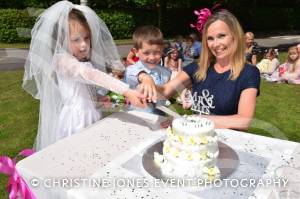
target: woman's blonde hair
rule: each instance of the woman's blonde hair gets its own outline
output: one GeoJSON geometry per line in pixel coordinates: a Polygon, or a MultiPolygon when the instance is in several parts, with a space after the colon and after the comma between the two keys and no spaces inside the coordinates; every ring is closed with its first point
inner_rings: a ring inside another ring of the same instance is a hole
{"type": "Polygon", "coordinates": [[[251,37],[253,40],[254,36],[254,33],[250,32],[246,32],[245,35],[245,37],[251,37]]]}
{"type": "Polygon", "coordinates": [[[223,21],[229,28],[233,37],[233,52],[230,58],[231,72],[230,76],[230,80],[235,80],[240,74],[246,62],[244,53],[245,49],[244,32],[235,16],[226,10],[221,11],[217,12],[210,16],[206,22],[203,30],[202,39],[202,49],[200,59],[198,65],[199,65],[198,70],[195,75],[198,81],[202,81],[206,79],[207,72],[210,65],[214,59],[212,54],[208,47],[207,42],[207,31],[210,25],[218,20],[223,21]]]}

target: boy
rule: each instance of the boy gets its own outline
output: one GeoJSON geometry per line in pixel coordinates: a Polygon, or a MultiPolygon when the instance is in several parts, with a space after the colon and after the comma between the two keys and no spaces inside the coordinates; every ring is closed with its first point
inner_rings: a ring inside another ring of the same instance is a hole
{"type": "MultiPolygon", "coordinates": [[[[134,64],[127,67],[125,74],[125,82],[128,83],[131,89],[135,89],[140,83],[144,83],[144,81],[148,81],[147,78],[148,74],[150,76],[156,85],[160,85],[164,84],[170,80],[171,73],[168,69],[160,65],[163,49],[164,42],[162,33],[159,29],[153,26],[144,26],[137,28],[133,34],[134,47],[136,50],[137,57],[139,58],[139,61],[134,64]]],[[[149,105],[149,109],[145,111],[160,114],[162,113],[154,109],[153,106],[149,105]]],[[[167,101],[163,100],[156,102],[160,105],[165,105],[167,101]]]]}

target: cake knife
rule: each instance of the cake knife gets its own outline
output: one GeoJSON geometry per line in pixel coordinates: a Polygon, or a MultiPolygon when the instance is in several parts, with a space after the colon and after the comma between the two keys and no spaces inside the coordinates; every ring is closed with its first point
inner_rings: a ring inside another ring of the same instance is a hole
{"type": "Polygon", "coordinates": [[[164,106],[160,105],[154,107],[157,109],[158,109],[171,116],[175,118],[173,119],[177,118],[179,118],[183,117],[174,111],[164,106]]]}

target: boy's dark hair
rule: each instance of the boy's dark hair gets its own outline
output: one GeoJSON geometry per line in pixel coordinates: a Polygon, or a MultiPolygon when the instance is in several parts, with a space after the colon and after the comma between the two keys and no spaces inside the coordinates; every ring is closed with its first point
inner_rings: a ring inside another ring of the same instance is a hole
{"type": "Polygon", "coordinates": [[[152,45],[159,45],[163,46],[164,42],[163,39],[163,35],[159,28],[156,27],[151,25],[146,25],[148,26],[143,26],[139,27],[134,31],[133,36],[134,48],[138,49],[142,48],[142,44],[145,43],[152,45]]]}

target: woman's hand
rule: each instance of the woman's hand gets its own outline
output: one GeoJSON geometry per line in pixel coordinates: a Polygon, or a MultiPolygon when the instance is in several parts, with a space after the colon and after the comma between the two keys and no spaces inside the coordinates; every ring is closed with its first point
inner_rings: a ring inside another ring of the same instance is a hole
{"type": "Polygon", "coordinates": [[[186,89],[184,89],[181,93],[180,97],[182,102],[182,105],[183,109],[187,109],[191,108],[192,104],[192,99],[191,99],[192,97],[190,91],[186,89]]]}

